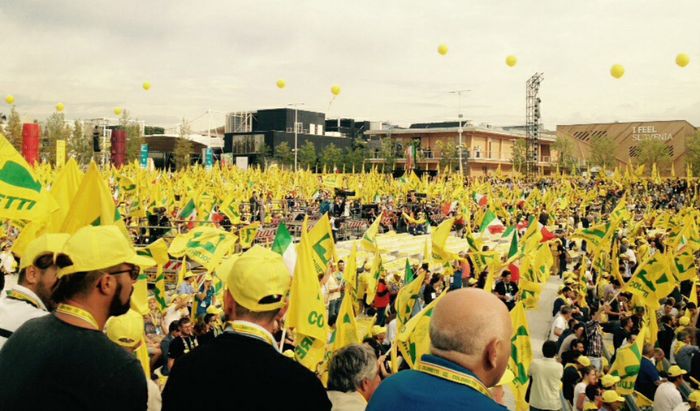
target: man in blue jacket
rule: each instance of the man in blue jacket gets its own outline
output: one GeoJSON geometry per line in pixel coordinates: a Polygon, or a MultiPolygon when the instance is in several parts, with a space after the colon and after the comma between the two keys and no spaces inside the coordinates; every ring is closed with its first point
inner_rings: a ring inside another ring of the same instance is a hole
{"type": "Polygon", "coordinates": [[[511,343],[512,325],[507,308],[497,297],[480,289],[467,288],[448,292],[435,307],[430,323],[431,353],[422,356],[413,370],[402,371],[384,381],[373,396],[368,406],[367,411],[390,410],[404,411],[421,410],[467,409],[481,411],[506,409],[491,398],[488,388],[497,384],[505,370],[511,353],[511,343]]]}

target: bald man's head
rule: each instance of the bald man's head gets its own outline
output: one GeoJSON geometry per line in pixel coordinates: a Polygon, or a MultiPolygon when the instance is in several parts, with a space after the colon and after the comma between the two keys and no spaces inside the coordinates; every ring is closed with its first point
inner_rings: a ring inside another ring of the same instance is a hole
{"type": "Polygon", "coordinates": [[[466,288],[447,293],[437,304],[432,315],[430,326],[431,350],[434,354],[459,363],[472,371],[488,386],[496,384],[504,372],[510,353],[510,341],[512,333],[512,325],[507,307],[495,296],[480,289],[466,288]]]}

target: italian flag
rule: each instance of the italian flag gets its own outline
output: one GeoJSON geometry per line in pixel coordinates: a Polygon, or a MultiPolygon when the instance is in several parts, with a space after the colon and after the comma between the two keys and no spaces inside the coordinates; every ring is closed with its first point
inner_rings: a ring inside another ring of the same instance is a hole
{"type": "Polygon", "coordinates": [[[474,192],[473,197],[474,201],[481,207],[485,207],[488,203],[488,198],[486,195],[474,192]]]}
{"type": "Polygon", "coordinates": [[[480,232],[482,236],[487,232],[492,236],[496,235],[501,234],[505,231],[505,227],[498,217],[490,210],[487,210],[485,214],[480,228],[480,232]]]}
{"type": "Polygon", "coordinates": [[[519,261],[518,255],[519,251],[518,236],[516,231],[514,227],[510,227],[509,230],[513,231],[513,232],[508,253],[508,261],[510,262],[508,268],[511,273],[512,277],[512,281],[519,282],[520,274],[519,266],[518,259],[519,261]]]}
{"type": "Polygon", "coordinates": [[[272,245],[272,251],[281,255],[291,275],[293,276],[297,258],[296,250],[294,246],[293,239],[286,226],[282,221],[279,226],[272,245]]]}
{"type": "Polygon", "coordinates": [[[178,215],[178,219],[189,221],[188,227],[191,229],[194,227],[194,222],[197,217],[197,213],[196,206],[194,201],[191,197],[188,202],[183,206],[178,215]]]}

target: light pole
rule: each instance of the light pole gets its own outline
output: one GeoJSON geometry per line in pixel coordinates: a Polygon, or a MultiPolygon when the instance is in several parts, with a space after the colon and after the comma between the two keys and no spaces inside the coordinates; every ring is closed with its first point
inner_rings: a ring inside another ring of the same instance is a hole
{"type": "Polygon", "coordinates": [[[297,126],[298,120],[298,107],[304,105],[304,103],[294,103],[292,104],[288,104],[289,107],[294,107],[295,112],[294,119],[294,171],[297,172],[298,168],[298,130],[297,126]]]}
{"type": "Polygon", "coordinates": [[[458,134],[459,138],[458,147],[458,154],[459,168],[460,174],[464,175],[463,164],[463,155],[462,157],[463,141],[462,142],[463,131],[462,120],[463,116],[461,108],[461,94],[472,91],[468,89],[461,89],[448,92],[451,94],[457,94],[458,98],[458,134]]]}

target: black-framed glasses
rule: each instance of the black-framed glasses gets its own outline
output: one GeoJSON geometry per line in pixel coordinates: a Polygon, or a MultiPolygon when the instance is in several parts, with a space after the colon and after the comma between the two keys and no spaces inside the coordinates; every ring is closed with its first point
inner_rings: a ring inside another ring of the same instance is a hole
{"type": "Polygon", "coordinates": [[[140,267],[136,266],[132,266],[130,269],[126,270],[114,271],[116,272],[105,271],[106,274],[113,275],[118,275],[126,273],[128,273],[132,281],[136,281],[137,280],[140,273],[140,267]]]}

